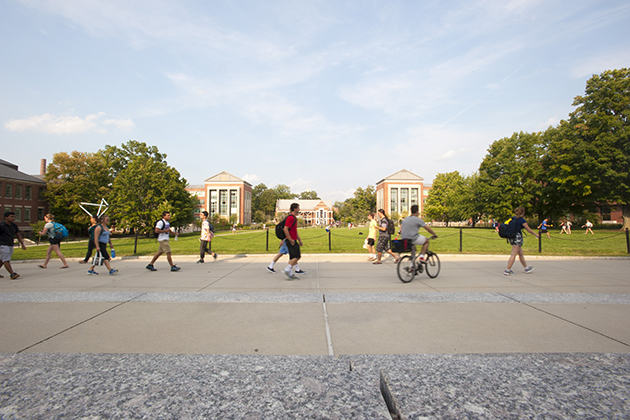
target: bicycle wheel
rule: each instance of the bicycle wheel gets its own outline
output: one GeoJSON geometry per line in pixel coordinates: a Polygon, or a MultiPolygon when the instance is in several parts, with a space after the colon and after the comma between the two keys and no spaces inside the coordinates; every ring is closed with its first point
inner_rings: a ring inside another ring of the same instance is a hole
{"type": "Polygon", "coordinates": [[[425,262],[427,275],[431,278],[437,277],[440,271],[441,266],[440,265],[440,260],[436,254],[429,251],[427,253],[426,264],[425,262]]]}
{"type": "Polygon", "coordinates": [[[403,283],[407,283],[412,281],[415,275],[415,271],[413,265],[413,261],[410,256],[403,256],[399,261],[397,265],[397,273],[399,278],[403,283]]]}

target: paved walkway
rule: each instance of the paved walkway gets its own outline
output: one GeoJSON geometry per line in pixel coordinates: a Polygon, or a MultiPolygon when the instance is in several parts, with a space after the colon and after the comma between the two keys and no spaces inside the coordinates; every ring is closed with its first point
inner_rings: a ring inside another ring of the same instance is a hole
{"type": "Polygon", "coordinates": [[[404,418],[516,418],[531,417],[568,418],[625,418],[630,407],[630,259],[528,259],[537,269],[527,276],[519,268],[511,278],[502,275],[507,257],[442,256],[442,272],[435,280],[422,275],[407,284],[399,282],[392,262],[377,266],[365,262],[365,256],[335,255],[306,255],[299,266],[308,272],[295,281],[265,271],[269,256],[225,256],[196,265],[194,257],[174,257],[183,270],[171,273],[164,258],[156,263],[157,272],[146,271],[147,258],[114,260],[118,275],[86,276],[87,267],[73,262],[70,269],[60,270],[53,260],[45,271],[33,263],[13,263],[21,277],[16,281],[0,278],[0,376],[4,388],[0,400],[0,418],[391,418],[388,410],[404,418]]]}

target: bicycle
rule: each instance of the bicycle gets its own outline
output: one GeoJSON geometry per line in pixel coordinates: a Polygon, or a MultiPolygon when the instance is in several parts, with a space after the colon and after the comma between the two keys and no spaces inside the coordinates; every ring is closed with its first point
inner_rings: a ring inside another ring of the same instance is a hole
{"type": "MultiPolygon", "coordinates": [[[[400,258],[397,267],[397,273],[400,280],[404,283],[408,283],[412,281],[416,274],[421,274],[424,270],[430,278],[437,278],[441,268],[439,257],[433,251],[427,251],[424,261],[418,259],[419,255],[416,252],[416,246],[411,244],[411,255],[407,255],[400,258]]],[[[406,243],[404,243],[401,252],[409,251],[409,249],[405,249],[406,243]]],[[[430,239],[434,239],[437,237],[433,237],[430,239]]]]}

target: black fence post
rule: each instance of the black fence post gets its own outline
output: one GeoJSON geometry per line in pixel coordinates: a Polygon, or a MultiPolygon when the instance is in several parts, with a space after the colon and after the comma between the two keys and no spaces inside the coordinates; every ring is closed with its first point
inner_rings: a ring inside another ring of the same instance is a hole
{"type": "Polygon", "coordinates": [[[459,233],[459,241],[460,239],[459,248],[459,252],[461,253],[463,248],[462,245],[463,241],[462,240],[462,229],[460,226],[459,233]]]}
{"type": "Polygon", "coordinates": [[[331,232],[329,229],[328,233],[329,249],[329,251],[333,250],[331,248],[331,232]]]}
{"type": "Polygon", "coordinates": [[[539,244],[539,253],[542,253],[542,237],[541,230],[539,230],[538,240],[539,244]]]}
{"type": "Polygon", "coordinates": [[[270,250],[269,249],[269,230],[267,227],[266,232],[266,251],[270,250]]]}
{"type": "Polygon", "coordinates": [[[630,229],[626,228],[625,230],[626,234],[626,241],[627,249],[627,253],[630,254],[630,229]]]}

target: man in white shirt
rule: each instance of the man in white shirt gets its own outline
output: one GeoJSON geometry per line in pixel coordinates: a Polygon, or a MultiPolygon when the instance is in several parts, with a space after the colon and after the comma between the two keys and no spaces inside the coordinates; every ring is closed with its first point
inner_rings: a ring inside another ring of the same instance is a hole
{"type": "MultiPolygon", "coordinates": [[[[154,230],[158,237],[159,250],[154,256],[151,262],[145,267],[151,271],[157,271],[153,265],[158,258],[163,254],[166,254],[167,260],[171,267],[171,271],[179,271],[181,267],[177,267],[173,262],[171,256],[171,249],[169,243],[169,238],[171,231],[169,222],[171,218],[170,212],[162,212],[162,219],[157,222],[154,230]]],[[[179,234],[175,233],[176,237],[179,234]]]]}
{"type": "Polygon", "coordinates": [[[427,251],[429,247],[429,239],[424,236],[419,234],[419,228],[423,227],[427,231],[432,234],[431,240],[438,237],[435,233],[423,220],[419,218],[419,205],[411,205],[411,215],[403,220],[401,231],[401,238],[404,239],[411,240],[412,244],[417,245],[422,245],[422,249],[419,256],[420,260],[424,260],[427,251]]]}

